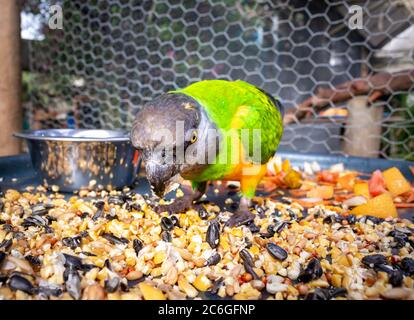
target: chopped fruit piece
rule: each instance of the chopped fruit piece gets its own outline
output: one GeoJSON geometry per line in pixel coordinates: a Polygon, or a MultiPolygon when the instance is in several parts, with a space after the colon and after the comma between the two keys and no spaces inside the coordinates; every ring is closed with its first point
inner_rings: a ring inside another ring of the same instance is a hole
{"type": "Polygon", "coordinates": [[[300,187],[301,185],[301,175],[299,172],[292,169],[286,174],[286,175],[283,179],[284,183],[286,184],[288,188],[292,189],[296,189],[300,187]]]}
{"type": "Polygon", "coordinates": [[[392,198],[390,194],[385,193],[370,199],[369,199],[367,203],[356,207],[351,211],[352,214],[357,215],[368,215],[375,216],[381,218],[394,217],[398,217],[397,210],[392,198]]]}
{"type": "Polygon", "coordinates": [[[318,180],[322,182],[335,183],[337,182],[338,177],[338,173],[331,172],[328,170],[324,170],[318,173],[318,180]]]}
{"type": "Polygon", "coordinates": [[[283,172],[288,173],[290,171],[291,167],[290,163],[288,159],[285,159],[282,164],[282,170],[283,172]]]}
{"type": "Polygon", "coordinates": [[[411,190],[411,187],[409,183],[402,174],[398,168],[394,167],[384,171],[383,174],[384,179],[386,188],[389,190],[394,197],[409,191],[411,190]]]}
{"type": "Polygon", "coordinates": [[[358,196],[363,196],[368,199],[370,198],[369,186],[367,182],[359,182],[354,185],[354,194],[358,196]]]}
{"type": "Polygon", "coordinates": [[[333,186],[318,186],[307,192],[307,197],[310,198],[317,198],[328,199],[332,198],[334,194],[334,190],[333,186]]]}
{"type": "Polygon", "coordinates": [[[354,173],[348,173],[339,177],[337,183],[338,187],[345,190],[352,191],[353,188],[355,183],[355,178],[356,174],[354,173]]]}
{"type": "Polygon", "coordinates": [[[381,171],[379,170],[375,170],[377,171],[374,171],[371,178],[368,183],[369,187],[369,191],[372,196],[376,196],[387,192],[385,188],[385,182],[381,171]]]}

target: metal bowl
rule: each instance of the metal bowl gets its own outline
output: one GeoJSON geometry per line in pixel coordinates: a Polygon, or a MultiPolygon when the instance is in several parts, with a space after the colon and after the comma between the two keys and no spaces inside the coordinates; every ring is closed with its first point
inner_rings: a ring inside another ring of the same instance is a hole
{"type": "Polygon", "coordinates": [[[59,187],[61,191],[71,192],[83,189],[116,189],[126,186],[130,186],[134,181],[137,175],[140,163],[138,152],[131,145],[128,132],[120,130],[94,130],[72,129],[51,129],[47,130],[24,131],[13,135],[20,138],[26,139],[34,169],[43,182],[50,186],[55,185],[59,187]]]}

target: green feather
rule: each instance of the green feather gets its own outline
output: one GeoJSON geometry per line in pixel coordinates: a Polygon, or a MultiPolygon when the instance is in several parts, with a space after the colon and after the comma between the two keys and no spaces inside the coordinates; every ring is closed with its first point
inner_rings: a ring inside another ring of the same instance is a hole
{"type": "MultiPolygon", "coordinates": [[[[242,129],[249,129],[249,145],[244,145],[244,150],[250,150],[250,156],[253,156],[253,129],[261,129],[261,152],[260,157],[253,158],[252,161],[256,163],[266,163],[275,153],[280,141],[283,132],[282,117],[278,109],[264,92],[249,83],[239,80],[233,82],[222,80],[205,80],[193,84],[181,90],[172,91],[171,93],[181,93],[191,97],[197,101],[205,110],[207,115],[214,124],[225,134],[232,130],[238,130],[239,137],[242,129]],[[243,112],[240,111],[242,107],[243,112]]],[[[220,150],[218,157],[222,155],[223,152],[227,153],[228,163],[222,164],[212,164],[193,180],[197,181],[212,180],[217,180],[222,178],[229,174],[235,167],[230,162],[232,152],[231,145],[227,144],[226,150],[220,150]]]]}

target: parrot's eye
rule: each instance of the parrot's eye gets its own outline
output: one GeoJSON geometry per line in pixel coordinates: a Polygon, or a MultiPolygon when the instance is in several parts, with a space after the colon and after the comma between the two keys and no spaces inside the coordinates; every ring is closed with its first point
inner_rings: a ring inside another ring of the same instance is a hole
{"type": "Polygon", "coordinates": [[[191,143],[195,143],[197,140],[197,131],[193,131],[191,138],[191,143]]]}

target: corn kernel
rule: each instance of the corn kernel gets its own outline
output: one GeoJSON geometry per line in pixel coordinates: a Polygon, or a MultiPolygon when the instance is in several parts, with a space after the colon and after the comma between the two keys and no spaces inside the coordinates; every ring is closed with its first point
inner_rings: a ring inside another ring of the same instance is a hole
{"type": "Polygon", "coordinates": [[[206,291],[212,286],[212,282],[203,274],[201,274],[197,276],[193,284],[199,291],[206,291]]]}
{"type": "Polygon", "coordinates": [[[139,284],[139,288],[145,300],[166,300],[166,298],[161,290],[158,289],[146,283],[142,282],[140,283],[139,284]]]}

